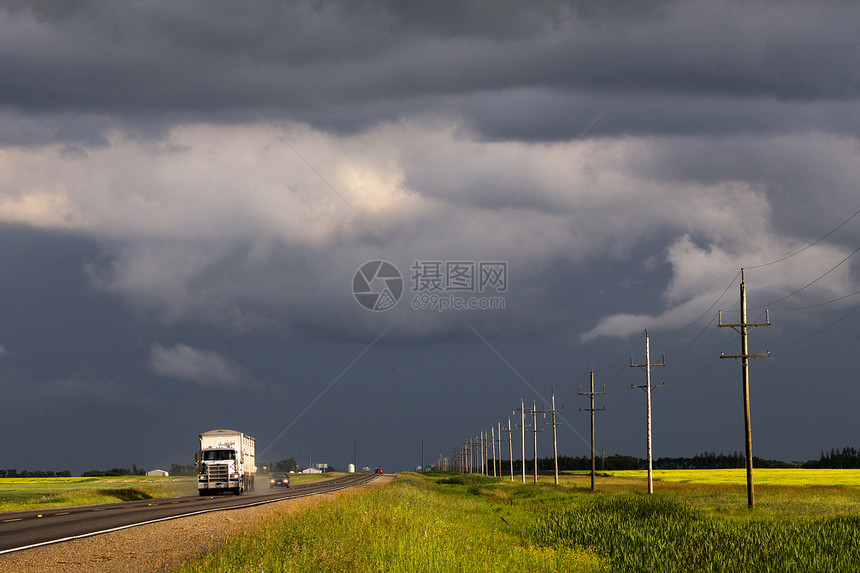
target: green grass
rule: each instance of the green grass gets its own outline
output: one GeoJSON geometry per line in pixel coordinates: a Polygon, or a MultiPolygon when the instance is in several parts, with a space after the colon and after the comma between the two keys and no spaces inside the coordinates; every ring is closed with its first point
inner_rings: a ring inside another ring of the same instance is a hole
{"type": "Polygon", "coordinates": [[[795,486],[764,486],[757,491],[758,507],[747,510],[745,488],[737,484],[661,482],[662,491],[650,496],[644,493],[644,480],[627,477],[600,477],[597,492],[590,492],[588,476],[565,476],[558,487],[545,479],[534,485],[473,475],[441,475],[430,477],[404,473],[393,485],[363,493],[348,494],[338,500],[275,519],[185,567],[184,572],[233,571],[505,571],[509,570],[655,572],[698,571],[860,571],[860,488],[815,485],[795,486]]]}
{"type": "Polygon", "coordinates": [[[390,486],[360,493],[346,493],[335,501],[271,520],[248,534],[235,539],[226,546],[186,566],[182,571],[364,571],[409,572],[424,571],[503,572],[519,569],[534,571],[599,571],[605,568],[605,561],[588,549],[536,545],[521,535],[528,516],[522,509],[486,499],[480,491],[483,481],[472,479],[439,484],[413,474],[405,474],[390,486]]]}
{"type": "Polygon", "coordinates": [[[193,494],[196,488],[194,477],[167,477],[122,476],[118,477],[65,478],[0,478],[0,512],[19,511],[44,508],[67,507],[81,505],[169,497],[193,494]]]}
{"type": "Polygon", "coordinates": [[[665,495],[650,496],[639,493],[598,497],[573,507],[541,514],[529,532],[537,543],[555,547],[588,548],[610,557],[613,571],[636,572],[719,571],[857,571],[860,566],[860,514],[813,519],[795,518],[719,517],[665,495]]]}

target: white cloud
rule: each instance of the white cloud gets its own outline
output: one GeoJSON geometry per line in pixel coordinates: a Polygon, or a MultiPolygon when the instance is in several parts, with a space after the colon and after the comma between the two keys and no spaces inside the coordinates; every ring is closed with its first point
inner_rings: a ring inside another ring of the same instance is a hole
{"type": "Polygon", "coordinates": [[[154,344],[151,348],[151,356],[149,362],[150,369],[157,374],[189,381],[205,386],[234,385],[248,378],[248,373],[242,366],[225,358],[216,352],[208,350],[199,350],[183,344],[178,344],[170,348],[165,348],[159,344],[154,344]]]}
{"type": "Polygon", "coordinates": [[[841,299],[857,290],[849,264],[841,264],[852,252],[832,245],[820,244],[806,248],[798,241],[765,233],[745,237],[746,248],[739,252],[730,252],[718,245],[697,246],[685,235],[676,240],[667,250],[667,260],[672,266],[672,277],[664,293],[667,309],[655,315],[619,313],[609,314],[581,337],[584,342],[603,336],[625,337],[648,328],[679,328],[701,318],[708,320],[716,314],[718,308],[738,309],[737,289],[726,283],[734,275],[733,285],[737,285],[741,267],[746,265],[745,278],[748,288],[748,297],[755,296],[750,306],[769,305],[770,311],[841,299]],[[793,254],[778,264],[767,264],[793,254]],[[784,304],[781,299],[790,294],[791,298],[784,304]]]}
{"type": "MultiPolygon", "coordinates": [[[[407,269],[413,260],[506,260],[513,276],[505,318],[511,325],[563,324],[566,318],[543,303],[544,273],[597,261],[628,263],[634,249],[667,261],[673,270],[662,296],[667,311],[651,319],[673,324],[698,314],[692,302],[718,293],[741,266],[772,261],[807,243],[774,220],[777,214],[789,222],[816,200],[810,196],[786,205],[769,194],[790,183],[777,177],[764,186],[748,161],[757,149],[767,149],[769,166],[784,152],[791,162],[828,165],[837,149],[845,166],[856,153],[852,142],[836,137],[813,138],[805,144],[788,138],[740,137],[745,155],[726,155],[733,142],[702,143],[698,138],[665,137],[602,139],[553,144],[508,141],[486,142],[465,139],[456,124],[413,120],[345,136],[316,131],[299,124],[177,125],[158,142],[112,135],[108,145],[79,154],[67,154],[61,146],[4,149],[0,156],[0,220],[52,229],[70,229],[98,239],[107,257],[88,266],[94,285],[167,322],[202,322],[235,332],[303,323],[343,333],[372,328],[373,318],[357,306],[349,289],[352,275],[361,263],[381,257],[407,269]],[[711,160],[722,164],[721,174],[701,171],[711,160]]],[[[770,281],[781,288],[800,287],[812,271],[841,254],[840,248],[819,246],[812,264],[786,264],[770,281]]],[[[411,312],[394,330],[422,337],[440,333],[463,316],[411,312]]],[[[637,331],[650,316],[614,315],[608,307],[607,318],[585,336],[637,331]]],[[[812,290],[843,292],[850,280],[840,272],[812,290]]]]}

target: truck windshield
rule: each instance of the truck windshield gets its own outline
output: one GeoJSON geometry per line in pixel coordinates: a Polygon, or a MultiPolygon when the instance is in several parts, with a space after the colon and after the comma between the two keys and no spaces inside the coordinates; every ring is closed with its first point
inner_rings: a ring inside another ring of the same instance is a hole
{"type": "Polygon", "coordinates": [[[203,452],[203,461],[215,461],[235,459],[235,450],[207,450],[203,452]]]}

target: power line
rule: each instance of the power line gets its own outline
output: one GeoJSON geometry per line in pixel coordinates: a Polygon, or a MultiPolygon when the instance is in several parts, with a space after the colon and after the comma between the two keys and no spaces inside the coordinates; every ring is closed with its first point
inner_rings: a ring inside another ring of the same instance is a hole
{"type": "Polygon", "coordinates": [[[699,374],[692,378],[688,381],[682,386],[668,385],[667,386],[677,391],[685,391],[695,382],[711,369],[713,365],[717,363],[719,357],[712,357],[709,363],[699,374]]]}
{"type": "Polygon", "coordinates": [[[678,333],[694,325],[706,315],[710,311],[714,308],[733,285],[740,274],[739,271],[731,280],[718,298],[698,317],[694,321],[679,329],[665,333],[665,334],[670,335],[678,333]]]}
{"type": "Polygon", "coordinates": [[[781,262],[801,253],[827,238],[836,231],[850,221],[860,213],[860,208],[851,215],[851,216],[829,232],[820,238],[797,251],[771,262],[759,265],[744,267],[747,269],[756,269],[766,267],[781,262]]]}
{"type": "MultiPolygon", "coordinates": [[[[786,260],[796,255],[801,253],[824,240],[853,219],[860,213],[860,208],[851,215],[851,216],[824,235],[818,239],[795,252],[770,262],[758,265],[744,267],[747,269],[754,269],[763,268],[786,260]]],[[[739,271],[732,279],[728,285],[717,299],[700,315],[690,323],[676,330],[667,332],[668,335],[675,334],[684,330],[692,326],[701,320],[707,313],[713,309],[732,286],[740,273],[739,271]]],[[[810,286],[828,274],[826,273],[815,281],[777,301],[764,306],[772,305],[793,295],[810,286]]],[[[846,260],[855,254],[859,248],[845,259],[846,260]]],[[[837,267],[846,261],[842,260],[837,267]]],[[[675,357],[679,356],[680,352],[674,356],[675,357]]]]}
{"type": "MultiPolygon", "coordinates": [[[[670,359],[676,358],[682,354],[692,346],[707,330],[713,323],[717,318],[717,314],[714,315],[708,324],[701,330],[697,336],[692,339],[687,345],[678,352],[671,356],[670,355],[670,359]]],[[[713,304],[711,308],[713,308],[713,304]]]]}
{"type": "MultiPolygon", "coordinates": [[[[860,208],[848,218],[824,235],[818,239],[795,252],[765,264],[744,267],[748,269],[756,269],[766,267],[781,262],[801,253],[824,240],[853,219],[860,213],[860,208]]],[[[709,312],[713,309],[726,294],[742,271],[739,271],[733,278],[721,294],[706,310],[690,323],[678,329],[665,333],[670,335],[679,333],[696,324],[709,312]]],[[[860,249],[858,248],[838,264],[816,279],[798,290],[770,303],[752,308],[757,309],[778,303],[802,291],[823,278],[857,253],[860,249]]],[[[669,358],[673,359],[678,357],[696,342],[713,322],[713,318],[710,323],[684,348],[669,358]]],[[[859,293],[860,291],[856,291],[850,295],[824,303],[801,308],[801,309],[812,308],[844,299],[859,293]]]]}
{"type": "Polygon", "coordinates": [[[780,302],[797,294],[822,279],[844,263],[858,252],[860,252],[860,247],[859,247],[833,267],[814,280],[797,290],[776,300],[766,304],[754,307],[752,307],[752,310],[763,308],[780,302]]]}
{"type": "Polygon", "coordinates": [[[792,352],[796,353],[815,352],[832,348],[850,342],[860,339],[860,335],[858,335],[850,338],[841,340],[827,345],[810,348],[795,350],[792,352]]]}
{"type": "Polygon", "coordinates": [[[779,312],[784,312],[806,310],[823,306],[844,300],[853,296],[860,294],[860,290],[858,290],[846,295],[838,298],[808,306],[803,307],[787,308],[783,308],[779,309],[778,308],[779,312]]]}
{"type": "MultiPolygon", "coordinates": [[[[616,374],[605,386],[610,386],[620,377],[621,373],[625,371],[627,366],[627,362],[628,361],[624,360],[620,368],[616,374]]],[[[629,350],[624,356],[631,355],[636,346],[642,341],[643,337],[647,336],[647,331],[646,334],[642,334],[633,344],[629,350]]]]}
{"type": "Polygon", "coordinates": [[[860,305],[857,305],[850,310],[839,317],[825,326],[816,331],[811,334],[800,339],[787,345],[778,348],[775,350],[782,350],[793,346],[799,343],[809,339],[815,336],[828,329],[849,316],[851,314],[860,308],[860,305]]]}

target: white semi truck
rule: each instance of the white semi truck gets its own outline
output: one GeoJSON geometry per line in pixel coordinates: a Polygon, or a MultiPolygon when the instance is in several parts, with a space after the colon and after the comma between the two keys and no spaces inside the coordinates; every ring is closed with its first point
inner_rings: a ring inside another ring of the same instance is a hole
{"type": "Polygon", "coordinates": [[[202,496],[228,491],[240,496],[246,491],[253,491],[256,470],[255,461],[255,442],[254,438],[241,432],[224,429],[217,429],[200,434],[200,449],[196,458],[198,462],[198,493],[202,496]]]}

